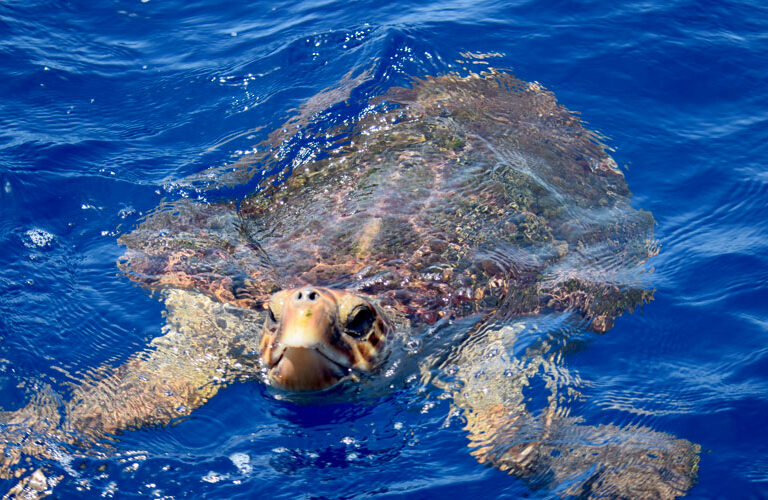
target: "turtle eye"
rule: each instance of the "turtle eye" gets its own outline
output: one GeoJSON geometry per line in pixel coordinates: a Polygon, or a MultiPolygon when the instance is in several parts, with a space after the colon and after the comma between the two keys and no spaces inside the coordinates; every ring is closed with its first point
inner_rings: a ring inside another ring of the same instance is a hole
{"type": "Polygon", "coordinates": [[[374,313],[368,306],[362,306],[353,311],[348,320],[345,328],[347,333],[355,337],[362,337],[370,331],[375,319],[374,313]]]}

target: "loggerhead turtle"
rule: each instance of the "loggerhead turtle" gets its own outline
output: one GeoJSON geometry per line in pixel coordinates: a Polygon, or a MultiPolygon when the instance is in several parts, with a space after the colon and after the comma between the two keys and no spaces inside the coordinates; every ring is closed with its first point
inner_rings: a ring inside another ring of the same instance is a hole
{"type": "MultiPolygon", "coordinates": [[[[9,474],[22,455],[51,455],[50,436],[88,451],[102,444],[105,437],[126,429],[166,424],[204,404],[225,384],[255,378],[286,391],[314,391],[379,375],[393,344],[458,321],[466,333],[436,355],[424,356],[422,371],[452,399],[465,421],[473,457],[524,479],[533,487],[586,498],[671,498],[685,494],[696,477],[699,446],[647,428],[585,425],[560,407],[557,383],[548,384],[548,403],[541,409],[527,408],[522,390],[538,372],[563,375],[550,337],[513,356],[515,341],[526,327],[525,319],[545,315],[588,324],[596,333],[608,330],[617,316],[651,299],[653,293],[643,284],[644,263],[654,252],[652,215],[631,207],[625,179],[599,138],[540,85],[522,81],[507,73],[493,70],[480,74],[416,78],[410,87],[395,87],[373,103],[360,120],[314,137],[317,153],[299,165],[265,174],[252,194],[239,201],[207,203],[187,199],[163,204],[118,241],[128,249],[118,265],[129,278],[159,293],[167,308],[165,333],[124,364],[78,385],[67,402],[42,394],[24,410],[4,416],[5,463],[0,473],[9,474]]],[[[284,129],[272,135],[273,149],[243,157],[223,175],[249,180],[256,168],[279,163],[284,129]]],[[[46,484],[38,470],[14,491],[46,484]]]]}

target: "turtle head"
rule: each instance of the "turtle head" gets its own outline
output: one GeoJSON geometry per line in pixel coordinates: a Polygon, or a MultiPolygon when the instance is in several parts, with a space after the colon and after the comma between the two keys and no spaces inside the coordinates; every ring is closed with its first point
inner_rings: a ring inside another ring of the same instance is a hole
{"type": "Polygon", "coordinates": [[[365,372],[374,369],[382,359],[386,337],[391,327],[390,322],[372,302],[358,295],[342,290],[310,286],[280,291],[272,295],[266,305],[267,313],[260,345],[261,358],[268,371],[268,377],[274,385],[292,391],[312,391],[324,389],[352,376],[356,372],[365,372]]]}

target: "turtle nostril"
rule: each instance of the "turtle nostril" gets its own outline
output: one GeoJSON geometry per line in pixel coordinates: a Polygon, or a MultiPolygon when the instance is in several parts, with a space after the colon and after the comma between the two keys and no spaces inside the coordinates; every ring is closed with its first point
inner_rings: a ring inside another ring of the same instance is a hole
{"type": "Polygon", "coordinates": [[[305,290],[298,291],[295,296],[295,300],[298,302],[304,302],[302,301],[312,302],[318,299],[319,295],[318,292],[312,289],[303,289],[305,290]]]}

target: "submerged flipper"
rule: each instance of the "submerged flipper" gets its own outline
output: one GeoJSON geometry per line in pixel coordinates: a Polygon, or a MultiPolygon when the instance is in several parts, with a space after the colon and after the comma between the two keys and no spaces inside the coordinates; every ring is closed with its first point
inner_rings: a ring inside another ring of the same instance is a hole
{"type": "Polygon", "coordinates": [[[691,442],[645,428],[632,426],[622,427],[611,425],[588,426],[580,424],[577,419],[548,416],[536,417],[524,411],[500,406],[486,410],[475,410],[467,417],[471,454],[482,463],[487,463],[524,479],[534,488],[545,488],[559,495],[583,498],[650,498],[671,499],[685,494],[693,485],[697,474],[700,448],[691,442]]]}
{"type": "Polygon", "coordinates": [[[523,479],[534,489],[546,489],[562,497],[595,498],[655,498],[670,499],[684,495],[694,484],[698,469],[700,446],[685,440],[640,426],[586,425],[579,419],[570,416],[565,400],[575,397],[575,377],[567,372],[560,361],[561,354],[552,348],[547,340],[537,340],[517,357],[512,356],[515,340],[540,336],[522,320],[516,323],[475,333],[445,361],[442,368],[450,374],[451,380],[437,382],[449,391],[464,417],[472,455],[481,463],[486,463],[523,479]],[[549,394],[542,407],[531,409],[531,392],[549,394]]]}
{"type": "Polygon", "coordinates": [[[164,291],[167,322],[163,335],[154,339],[147,348],[118,367],[101,367],[94,370],[73,388],[71,396],[66,402],[49,389],[32,395],[30,403],[20,411],[0,413],[0,479],[10,479],[31,471],[25,457],[44,457],[57,460],[62,451],[72,445],[78,453],[98,456],[105,445],[105,438],[123,431],[144,427],[166,425],[198,408],[227,384],[254,376],[256,356],[249,353],[257,348],[263,318],[260,312],[214,301],[204,294],[180,290],[164,291]]]}
{"type": "Polygon", "coordinates": [[[164,335],[153,340],[148,348],[117,368],[98,370],[93,378],[77,386],[70,401],[66,403],[66,424],[83,435],[96,437],[138,427],[165,425],[177,418],[186,416],[216,394],[222,386],[251,375],[254,371],[250,363],[255,363],[255,357],[248,358],[242,351],[256,348],[262,320],[262,313],[217,302],[202,294],[180,290],[164,291],[167,324],[164,335]]]}

